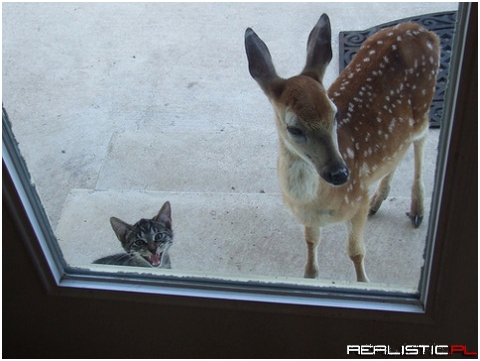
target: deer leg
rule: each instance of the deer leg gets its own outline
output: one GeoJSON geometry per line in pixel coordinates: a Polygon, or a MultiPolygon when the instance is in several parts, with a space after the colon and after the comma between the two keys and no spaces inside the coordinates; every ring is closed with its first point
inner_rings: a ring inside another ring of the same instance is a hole
{"type": "Polygon", "coordinates": [[[390,184],[393,178],[394,170],[381,179],[376,189],[375,193],[370,202],[370,208],[369,215],[375,215],[382,203],[388,196],[390,191],[390,184]]]}
{"type": "Polygon", "coordinates": [[[366,274],[364,266],[365,249],[364,240],[364,231],[368,213],[368,198],[366,195],[364,205],[362,205],[352,219],[347,221],[348,237],[347,251],[354,265],[357,279],[358,282],[369,282],[368,276],[366,274]]]}
{"type": "Polygon", "coordinates": [[[316,278],[318,275],[318,271],[317,250],[320,238],[320,227],[309,227],[305,226],[304,230],[305,238],[307,246],[307,264],[306,262],[304,277],[307,278],[316,278]]]}
{"type": "Polygon", "coordinates": [[[414,227],[417,228],[419,227],[423,219],[424,215],[424,186],[422,178],[422,170],[424,147],[426,139],[426,136],[414,141],[414,179],[412,187],[411,200],[411,208],[407,215],[412,221],[414,227]]]}

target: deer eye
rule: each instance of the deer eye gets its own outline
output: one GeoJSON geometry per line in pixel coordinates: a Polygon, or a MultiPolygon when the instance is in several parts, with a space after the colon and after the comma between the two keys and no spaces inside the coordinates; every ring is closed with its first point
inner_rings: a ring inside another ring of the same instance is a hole
{"type": "Polygon", "coordinates": [[[293,136],[298,137],[305,136],[303,131],[297,127],[287,126],[287,131],[293,136]]]}

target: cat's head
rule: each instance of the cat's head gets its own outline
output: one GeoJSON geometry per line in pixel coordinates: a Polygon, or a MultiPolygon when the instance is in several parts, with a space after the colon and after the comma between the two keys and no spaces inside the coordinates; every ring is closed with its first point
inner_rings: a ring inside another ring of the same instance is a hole
{"type": "Polygon", "coordinates": [[[173,235],[170,203],[166,201],[156,216],[151,219],[142,219],[133,225],[131,225],[115,217],[110,218],[111,225],[124,250],[133,257],[143,260],[153,267],[162,267],[167,260],[167,252],[172,243],[173,235]]]}

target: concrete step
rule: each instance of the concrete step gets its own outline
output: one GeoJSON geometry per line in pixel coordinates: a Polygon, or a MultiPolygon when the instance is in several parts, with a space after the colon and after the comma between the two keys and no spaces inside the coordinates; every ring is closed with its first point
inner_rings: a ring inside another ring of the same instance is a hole
{"type": "MultiPolygon", "coordinates": [[[[174,244],[170,250],[174,270],[208,274],[240,276],[257,275],[276,277],[302,277],[306,254],[302,227],[284,207],[279,193],[247,193],[163,192],[128,190],[91,190],[77,189],[70,192],[64,205],[56,233],[66,261],[72,265],[87,265],[99,257],[122,251],[109,223],[109,217],[116,216],[130,223],[155,215],[166,200],[171,201],[174,233],[174,244]]],[[[427,221],[418,229],[413,229],[405,213],[409,208],[409,197],[391,197],[386,200],[377,214],[368,221],[365,234],[367,251],[366,268],[371,281],[401,287],[416,288],[422,267],[427,221]]],[[[324,229],[319,250],[320,278],[335,281],[353,281],[355,277],[352,264],[346,253],[346,231],[342,225],[334,225],[324,229]]]]}
{"type": "MultiPolygon", "coordinates": [[[[280,192],[276,169],[278,150],[278,142],[273,119],[265,129],[247,129],[239,131],[211,132],[195,132],[191,131],[167,132],[130,131],[113,134],[105,159],[99,174],[96,189],[136,190],[191,192],[276,193],[280,192]]],[[[413,152],[411,148],[397,169],[392,185],[390,195],[397,197],[409,197],[413,176],[413,152]]],[[[431,129],[425,148],[426,154],[423,171],[426,191],[425,196],[430,197],[433,189],[439,131],[431,129]]]]}
{"type": "Polygon", "coordinates": [[[203,192],[245,192],[254,193],[279,191],[276,171],[277,139],[274,130],[269,132],[255,133],[251,130],[244,132],[194,132],[190,131],[176,132],[131,132],[115,133],[112,137],[105,160],[100,172],[96,189],[132,189],[162,191],[203,192]]]}

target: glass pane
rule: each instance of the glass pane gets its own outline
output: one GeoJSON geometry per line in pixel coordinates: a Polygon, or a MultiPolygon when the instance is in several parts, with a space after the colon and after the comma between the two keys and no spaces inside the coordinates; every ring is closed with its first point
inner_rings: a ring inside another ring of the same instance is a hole
{"type": "MultiPolygon", "coordinates": [[[[348,43],[339,43],[339,32],[365,30],[402,19],[441,12],[450,12],[438,21],[450,24],[459,3],[278,4],[222,3],[133,3],[5,3],[3,7],[3,103],[9,115],[14,131],[67,263],[74,267],[89,266],[99,258],[124,252],[109,220],[113,216],[131,225],[143,218],[152,219],[167,201],[171,204],[172,245],[163,255],[148,258],[154,266],[161,265],[159,273],[270,279],[315,284],[303,279],[306,255],[303,227],[285,207],[277,174],[278,138],[272,107],[249,73],[243,33],[250,25],[268,45],[278,74],[285,78],[299,73],[305,63],[305,46],[309,33],[323,12],[329,14],[332,27],[333,59],[322,81],[327,88],[338,77],[348,43]],[[171,271],[167,268],[167,252],[171,260],[171,271]]],[[[423,223],[416,230],[405,215],[410,209],[414,154],[411,148],[396,170],[389,194],[379,211],[367,221],[364,237],[367,251],[365,265],[371,282],[388,288],[416,292],[421,273],[434,179],[440,128],[435,126],[428,130],[423,167],[426,207],[423,223]]],[[[355,270],[346,251],[347,231],[340,222],[323,229],[318,253],[319,285],[355,282],[355,270]]],[[[157,218],[162,225],[158,237],[171,238],[167,209],[157,218]]],[[[129,242],[141,248],[149,228],[129,242]]],[[[436,31],[443,38],[454,34],[446,27],[436,31]]],[[[114,221],[120,238],[127,226],[114,221]]]]}

